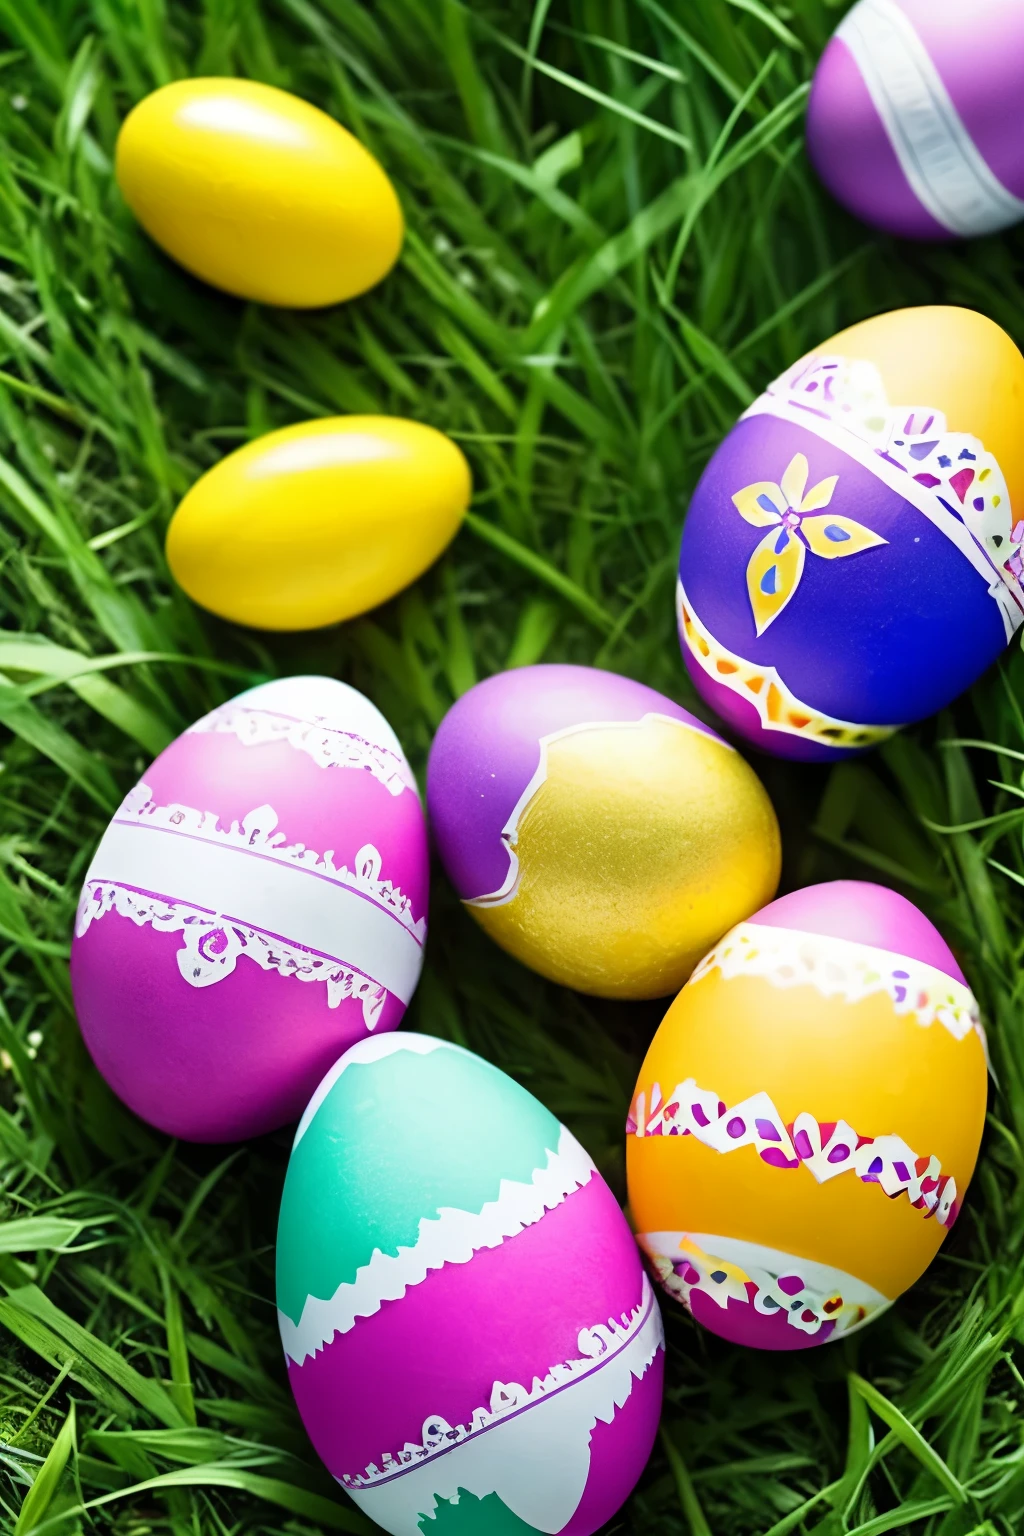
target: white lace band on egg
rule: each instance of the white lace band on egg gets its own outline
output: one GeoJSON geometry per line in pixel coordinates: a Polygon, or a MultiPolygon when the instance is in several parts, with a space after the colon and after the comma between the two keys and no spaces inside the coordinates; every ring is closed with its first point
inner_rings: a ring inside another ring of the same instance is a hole
{"type": "Polygon", "coordinates": [[[804,358],[773,382],[742,416],[769,415],[803,427],[856,460],[917,509],[954,544],[985,581],[990,596],[998,605],[1008,641],[1024,621],[1021,554],[1024,520],[1015,522],[1008,488],[998,461],[975,436],[949,431],[943,412],[929,407],[891,406],[879,370],[872,362],[835,355],[817,354],[804,358]]]}
{"type": "Polygon", "coordinates": [[[394,752],[357,734],[331,726],[321,720],[309,721],[233,701],[216,709],[193,724],[185,734],[230,734],[247,747],[283,742],[307,755],[319,766],[325,768],[346,768],[368,771],[395,797],[408,788],[418,793],[411,770],[403,758],[394,752]]]}
{"type": "Polygon", "coordinates": [[[780,988],[811,985],[824,997],[842,997],[847,1003],[857,1003],[872,995],[886,994],[898,1016],[912,1016],[922,1028],[938,1023],[960,1041],[974,1031],[986,1047],[978,1004],[968,987],[930,964],[854,941],[749,922],[735,926],[696,967],[687,985],[691,987],[716,970],[726,981],[743,976],[757,976],[780,988]]]}
{"type": "Polygon", "coordinates": [[[713,636],[698,616],[680,580],[677,584],[677,617],[681,640],[696,663],[709,678],[743,698],[757,710],[763,730],[784,733],[834,749],[859,750],[875,745],[893,735],[900,727],[862,725],[825,714],[804,703],[789,688],[774,667],[757,665],[732,652],[713,636]]]}
{"type": "Polygon", "coordinates": [[[829,1324],[833,1335],[848,1334],[877,1317],[891,1305],[891,1300],[863,1281],[829,1265],[799,1258],[753,1243],[712,1234],[677,1232],[638,1233],[638,1240],[662,1286],[692,1312],[695,1292],[724,1310],[749,1305],[763,1318],[784,1317],[788,1325],[813,1338],[829,1324]]]}
{"type": "Polygon", "coordinates": [[[105,832],[88,872],[76,919],[76,935],[83,937],[92,922],[114,912],[160,931],[184,933],[186,945],[178,957],[182,976],[193,986],[204,987],[231,974],[239,957],[253,959],[265,970],[327,983],[332,1007],[346,996],[361,997],[366,1018],[376,1020],[388,991],[407,1004],[419,979],[426,920],[413,918],[410,900],[392,882],[381,879],[381,854],[369,843],[357,852],[354,869],[335,864],[332,850],[322,854],[299,843],[287,845],[271,805],[258,806],[241,820],[222,828],[216,814],[181,805],[156,806],[145,782],[131,790],[105,832]]]}
{"type": "Polygon", "coordinates": [[[387,989],[356,969],[327,956],[320,955],[272,935],[188,905],[102,881],[88,881],[83,891],[76,920],[76,935],[84,935],[93,922],[113,912],[140,927],[151,926],[156,933],[182,933],[184,942],[176,957],[180,975],[194,988],[204,988],[232,975],[240,957],[255,962],[262,970],[326,985],[328,1005],[332,1010],[351,997],[361,1002],[365,1027],[371,1031],[375,1028],[387,997],[387,989]]]}
{"type": "Polygon", "coordinates": [[[488,1405],[476,1408],[468,1423],[452,1426],[439,1416],[431,1416],[424,1422],[420,1444],[408,1443],[395,1453],[385,1452],[379,1465],[372,1463],[361,1473],[343,1475],[339,1480],[349,1491],[362,1491],[404,1477],[424,1464],[457,1450],[490,1431],[591,1378],[616,1368],[629,1379],[612,1395],[615,1401],[625,1401],[632,1380],[641,1377],[664,1343],[662,1322],[653,1291],[645,1274],[640,1303],[632,1312],[581,1330],[577,1340],[578,1356],[554,1365],[543,1378],[535,1377],[530,1385],[494,1382],[488,1405]]]}
{"type": "Polygon", "coordinates": [[[691,1136],[712,1150],[724,1154],[753,1146],[764,1163],[783,1171],[806,1167],[820,1184],[851,1172],[864,1184],[876,1184],[891,1199],[906,1193],[912,1206],[948,1229],[959,1214],[955,1178],[944,1174],[936,1156],[920,1156],[896,1134],[862,1137],[844,1121],[820,1123],[810,1112],[800,1112],[791,1123],[785,1122],[768,1094],[762,1090],[730,1108],[712,1091],[700,1088],[691,1077],[676,1086],[666,1099],[658,1082],[636,1094],[627,1121],[627,1134],[639,1137],[691,1136]]]}

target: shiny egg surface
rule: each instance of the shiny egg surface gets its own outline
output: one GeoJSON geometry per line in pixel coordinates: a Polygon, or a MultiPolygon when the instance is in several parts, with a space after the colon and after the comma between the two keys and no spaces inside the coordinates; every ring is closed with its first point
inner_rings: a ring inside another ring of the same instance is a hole
{"type": "Polygon", "coordinates": [[[145,230],[174,260],[205,281],[239,297],[283,307],[320,307],[366,292],[386,275],[398,258],[403,238],[403,216],[392,185],[378,162],[353,135],[322,111],[288,92],[248,80],[201,78],[168,83],[139,102],[126,118],[116,145],[116,176],[123,196],[145,230]]]}
{"type": "Polygon", "coordinates": [[[731,1341],[772,1350],[800,1349],[842,1337],[880,1314],[923,1274],[957,1216],[975,1166],[986,1112],[987,1059],[977,1005],[950,950],[925,916],[898,894],[867,882],[837,881],[787,894],[732,930],[704,959],[665,1016],[642,1066],[627,1126],[627,1165],[630,1205],[642,1245],[661,1284],[705,1327],[731,1341]]]}
{"type": "Polygon", "coordinates": [[[661,1405],[664,1344],[657,1302],[620,1207],[582,1146],[532,1095],[483,1059],[439,1039],[400,1032],[363,1041],[345,1055],[317,1090],[299,1126],[283,1190],[277,1245],[277,1308],[289,1379],[305,1427],[327,1468],[363,1511],[393,1536],[558,1534],[591,1536],[631,1492],[653,1446],[661,1405]]]}
{"type": "Polygon", "coordinates": [[[74,1001],[84,1039],[101,1073],[125,1104],[157,1128],[187,1140],[223,1142],[261,1134],[298,1118],[325,1070],[350,1043],[397,1027],[418,981],[426,936],[428,859],[424,819],[415,780],[392,729],[368,699],[343,683],[324,677],[297,677],[262,684],[212,711],[184,732],[154,761],[114,815],[88,868],[79,904],[70,963],[74,1001]]]}
{"type": "Polygon", "coordinates": [[[1024,6],[1014,0],[859,0],[844,17],[818,64],[809,101],[807,128],[808,151],[825,184],[848,209],[868,223],[900,237],[934,241],[985,235],[1024,220],[1024,137],[1021,133],[1021,103],[1024,99],[1024,6]]]}
{"type": "Polygon", "coordinates": [[[627,998],[658,997],[677,990],[711,942],[774,895],[779,875],[779,831],[772,806],[758,778],[739,754],[686,710],[642,684],[595,668],[540,664],[493,676],[462,695],[441,723],[430,754],[427,795],[433,837],[449,876],[472,916],[501,946],[549,979],[596,995],[627,998]]]}
{"type": "Polygon", "coordinates": [[[168,529],[166,551],[172,575],[194,601],[222,617],[252,627],[279,631],[319,628],[347,619],[385,602],[417,578],[440,555],[459,529],[471,495],[471,473],[462,452],[447,436],[427,425],[397,417],[350,416],[305,422],[261,436],[225,458],[196,482],[178,507],[168,529]]]}
{"type": "Polygon", "coordinates": [[[951,703],[1000,655],[1024,619],[1021,579],[1024,530],[1024,357],[998,325],[971,310],[924,306],[880,315],[835,336],[788,370],[750,407],[713,457],[692,499],[684,527],[679,569],[678,618],[684,659],[699,694],[734,730],[768,752],[790,758],[825,759],[864,749],[951,703]]]}

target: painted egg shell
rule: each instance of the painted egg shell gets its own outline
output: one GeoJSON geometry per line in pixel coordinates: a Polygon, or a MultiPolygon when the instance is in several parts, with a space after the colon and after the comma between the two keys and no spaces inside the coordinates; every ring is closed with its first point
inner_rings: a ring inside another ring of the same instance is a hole
{"type": "Polygon", "coordinates": [[[660,1411],[664,1353],[660,1313],[629,1228],[610,1190],[579,1143],[538,1101],[499,1070],[467,1051],[431,1037],[400,1033],[361,1041],[326,1076],[300,1122],[284,1186],[277,1243],[277,1300],[290,1383],[308,1433],[326,1466],[364,1512],[394,1536],[528,1536],[532,1531],[590,1536],[628,1497],[651,1451],[660,1411]]]}
{"type": "Polygon", "coordinates": [[[397,260],[403,237],[403,218],[394,189],[378,162],[353,136],[323,112],[291,94],[260,83],[231,79],[192,79],[167,84],[142,100],[127,117],[116,144],[116,176],[123,195],[146,232],[184,267],[211,284],[243,298],[286,307],[317,307],[348,299],[378,284],[397,260]]]}
{"type": "Polygon", "coordinates": [[[809,154],[824,182],[841,203],[865,221],[898,236],[927,240],[980,236],[1024,219],[1024,141],[1019,124],[1024,94],[1024,7],[1016,0],[859,0],[843,19],[817,67],[809,104],[807,134],[809,154]]]}
{"type": "Polygon", "coordinates": [[[476,920],[501,946],[544,976],[591,994],[625,998],[659,997],[677,990],[711,942],[773,895],[779,878],[780,844],[774,812],[759,779],[739,755],[691,714],[660,694],[624,677],[585,667],[540,664],[494,676],[468,691],[449,711],[435,736],[428,767],[428,809],[435,841],[452,883],[476,920]]]}
{"type": "Polygon", "coordinates": [[[874,1318],[922,1275],[955,1219],[975,1165],[986,1109],[986,1052],[977,1007],[951,952],[923,913],[896,893],[869,883],[838,881],[786,895],[728,934],[700,965],[668,1011],[643,1063],[627,1127],[628,1194],[642,1245],[663,1285],[702,1325],[732,1341],[769,1349],[798,1349],[840,1337],[874,1318]]]}
{"type": "Polygon", "coordinates": [[[1021,540],[1024,533],[1024,359],[1007,335],[990,320],[963,308],[923,307],[884,314],[837,335],[786,372],[752,405],[713,457],[694,495],[685,523],[679,568],[678,611],[683,656],[699,693],[734,729],[767,751],[789,758],[823,759],[863,749],[948,705],[998,657],[1022,621],[1021,540]]]}
{"type": "Polygon", "coordinates": [[[441,554],[459,528],[471,495],[471,475],[463,454],[448,437],[431,427],[402,418],[353,416],[304,422],[260,437],[226,457],[193,486],[177,509],[167,532],[167,557],[173,576],[194,601],[224,618],[263,629],[292,630],[321,627],[352,617],[387,600],[414,580],[441,554]]]}
{"type": "Polygon", "coordinates": [[[259,1134],[296,1119],[329,1065],[356,1040],[397,1028],[419,978],[425,935],[429,876],[425,824],[414,779],[392,729],[368,699],[343,683],[321,676],[273,681],[248,691],[199,720],[158,757],[115,814],[87,871],[70,959],[74,1000],[86,1044],[106,1081],[131,1109],[158,1128],[190,1141],[228,1141],[259,1134]]]}

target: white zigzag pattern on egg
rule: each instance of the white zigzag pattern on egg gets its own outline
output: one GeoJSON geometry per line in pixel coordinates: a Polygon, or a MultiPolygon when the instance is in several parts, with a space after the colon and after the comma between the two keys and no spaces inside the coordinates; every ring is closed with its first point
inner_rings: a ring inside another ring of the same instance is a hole
{"type": "Polygon", "coordinates": [[[279,1310],[279,1322],[285,1355],[299,1366],[334,1338],[335,1334],[349,1332],[358,1318],[375,1315],[384,1301],[401,1299],[408,1287],[422,1282],[431,1270],[469,1261],[477,1250],[495,1247],[535,1223],[590,1180],[596,1171],[593,1161],[568,1130],[562,1126],[557,1153],[549,1152],[546,1166],[535,1170],[530,1183],[502,1179],[497,1198],[475,1213],[448,1207],[439,1209],[438,1217],[420,1220],[416,1243],[389,1256],[377,1249],[351,1282],[343,1282],[329,1299],[308,1296],[298,1324],[279,1310]]]}

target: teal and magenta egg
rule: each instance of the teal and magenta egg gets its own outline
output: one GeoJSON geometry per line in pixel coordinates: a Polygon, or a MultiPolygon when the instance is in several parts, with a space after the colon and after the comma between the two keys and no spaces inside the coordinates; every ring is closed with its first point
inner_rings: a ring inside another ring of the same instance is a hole
{"type": "Polygon", "coordinates": [[[735,732],[780,757],[817,761],[861,751],[952,703],[1002,652],[1024,620],[1021,579],[1024,532],[1024,357],[1001,327],[969,309],[934,306],[896,311],[867,320],[825,342],[784,373],[750,407],[714,455],[692,499],[684,528],[679,568],[678,617],[684,659],[698,692],[735,732]]]}
{"type": "Polygon", "coordinates": [[[466,1050],[430,1037],[398,1032],[366,1039],[345,1054],[316,1091],[298,1128],[282,1196],[277,1255],[277,1300],[289,1378],[305,1426],[324,1464],[364,1512],[394,1536],[524,1536],[536,1532],[592,1536],[631,1493],[651,1450],[660,1413],[664,1354],[661,1316],[620,1206],[582,1146],[536,1099],[501,1071],[466,1050]]]}

